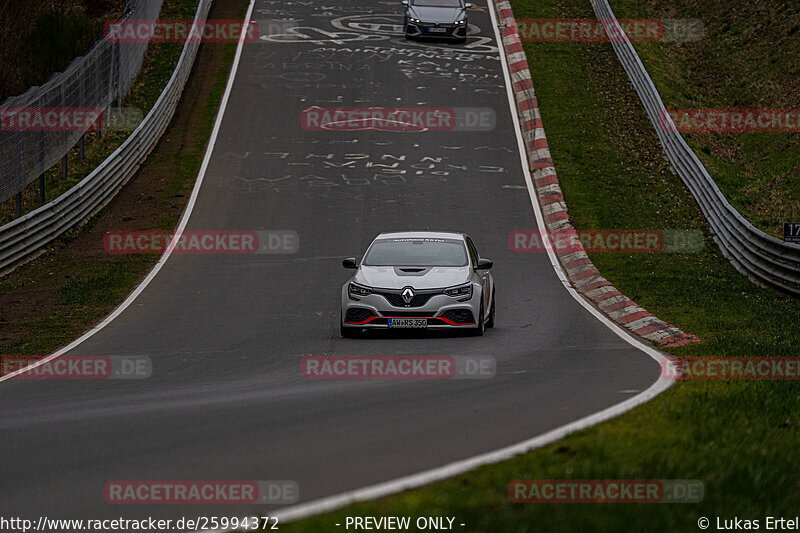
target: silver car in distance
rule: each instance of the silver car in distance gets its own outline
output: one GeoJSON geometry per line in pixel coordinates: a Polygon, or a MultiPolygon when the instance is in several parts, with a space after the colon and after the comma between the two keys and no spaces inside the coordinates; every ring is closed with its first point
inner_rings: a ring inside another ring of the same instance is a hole
{"type": "Polygon", "coordinates": [[[495,316],[495,288],[491,272],[493,261],[480,257],[471,239],[463,233],[415,231],[409,232],[383,233],[377,236],[367,250],[360,265],[353,257],[342,260],[343,267],[357,270],[352,278],[343,285],[341,297],[341,336],[354,338],[365,329],[417,328],[422,329],[463,329],[475,335],[483,335],[485,328],[493,328],[495,316]]]}

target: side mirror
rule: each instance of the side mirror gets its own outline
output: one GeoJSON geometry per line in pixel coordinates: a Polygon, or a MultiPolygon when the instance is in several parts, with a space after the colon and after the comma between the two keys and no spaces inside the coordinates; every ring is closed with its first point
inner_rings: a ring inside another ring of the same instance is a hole
{"type": "Polygon", "coordinates": [[[401,4],[404,6],[408,7],[409,3],[409,0],[402,0],[401,4]]]}
{"type": "Polygon", "coordinates": [[[471,3],[465,3],[465,8],[468,9],[472,8],[473,6],[473,4],[471,3]]]}
{"type": "Polygon", "coordinates": [[[351,258],[347,258],[342,261],[342,265],[344,268],[351,269],[356,269],[358,266],[355,258],[353,257],[349,257],[351,258]]]}
{"type": "Polygon", "coordinates": [[[488,270],[492,268],[493,266],[493,261],[488,259],[483,258],[479,258],[477,265],[474,270],[488,270]]]}

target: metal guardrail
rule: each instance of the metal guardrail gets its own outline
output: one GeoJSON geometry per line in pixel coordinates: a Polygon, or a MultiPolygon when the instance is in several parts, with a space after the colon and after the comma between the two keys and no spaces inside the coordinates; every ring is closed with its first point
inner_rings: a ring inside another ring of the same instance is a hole
{"type": "MultiPolygon", "coordinates": [[[[783,291],[800,296],[800,245],[784,242],[756,228],[731,206],[699,159],[680,134],[666,110],[657,90],[630,41],[625,39],[611,39],[612,46],[642,102],[670,163],[689,190],[709,223],[715,241],[724,255],[737,269],[759,285],[783,291]]],[[[624,34],[607,0],[591,0],[596,15],[605,26],[609,35],[609,25],[619,36],[624,34]]]]}
{"type": "MultiPolygon", "coordinates": [[[[122,145],[118,148],[84,179],[59,197],[22,217],[0,227],[0,275],[7,273],[53,240],[90,217],[105,206],[134,174],[155,146],[171,120],[193,66],[199,45],[199,39],[187,38],[171,78],[148,114],[122,145]]],[[[213,0],[200,0],[195,16],[195,23],[200,25],[204,23],[213,0]]]]}

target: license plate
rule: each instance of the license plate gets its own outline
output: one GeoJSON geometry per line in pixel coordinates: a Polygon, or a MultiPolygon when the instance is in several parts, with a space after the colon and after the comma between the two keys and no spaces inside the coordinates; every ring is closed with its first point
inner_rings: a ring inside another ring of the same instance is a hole
{"type": "Polygon", "coordinates": [[[427,328],[427,319],[423,318],[388,318],[388,324],[390,328],[427,328]]]}
{"type": "Polygon", "coordinates": [[[433,33],[444,33],[448,30],[445,28],[433,27],[435,28],[428,28],[428,32],[433,33]]]}

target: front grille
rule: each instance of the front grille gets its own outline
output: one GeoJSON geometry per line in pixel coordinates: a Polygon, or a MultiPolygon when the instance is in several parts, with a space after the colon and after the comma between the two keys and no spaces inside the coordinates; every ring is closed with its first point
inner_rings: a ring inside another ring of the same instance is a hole
{"type": "Polygon", "coordinates": [[[457,323],[462,324],[475,323],[473,315],[471,311],[467,309],[455,309],[453,310],[449,310],[443,313],[441,316],[451,321],[457,323]]]}
{"type": "Polygon", "coordinates": [[[375,315],[371,310],[362,308],[351,308],[347,310],[345,318],[345,322],[358,323],[363,322],[370,317],[375,315]]]}
{"type": "Polygon", "coordinates": [[[392,306],[399,307],[419,307],[426,304],[434,294],[433,293],[425,294],[415,294],[409,304],[406,304],[401,294],[399,293],[380,293],[392,306]]]}

